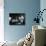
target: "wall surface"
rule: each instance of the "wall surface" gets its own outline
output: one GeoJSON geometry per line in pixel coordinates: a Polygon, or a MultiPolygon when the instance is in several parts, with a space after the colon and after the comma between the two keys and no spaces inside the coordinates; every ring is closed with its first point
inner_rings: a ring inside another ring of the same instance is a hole
{"type": "Polygon", "coordinates": [[[4,4],[3,1],[5,0],[0,0],[0,42],[4,41],[4,7],[3,9],[4,4]]]}
{"type": "MultiPolygon", "coordinates": [[[[43,23],[41,20],[40,25],[41,25],[46,27],[46,10],[44,10],[42,17],[43,17],[43,23]]],[[[40,0],[40,8],[42,12],[43,9],[46,9],[46,0],[40,0]]]]}
{"type": "Polygon", "coordinates": [[[32,22],[35,16],[36,18],[36,15],[37,17],[36,12],[38,12],[40,8],[40,0],[4,0],[4,32],[5,40],[10,41],[17,41],[21,38],[25,36],[28,32],[32,30],[32,22]],[[8,20],[9,16],[9,13],[25,13],[26,15],[26,24],[22,26],[20,25],[19,27],[18,25],[12,26],[9,25],[9,18],[8,20]]]}

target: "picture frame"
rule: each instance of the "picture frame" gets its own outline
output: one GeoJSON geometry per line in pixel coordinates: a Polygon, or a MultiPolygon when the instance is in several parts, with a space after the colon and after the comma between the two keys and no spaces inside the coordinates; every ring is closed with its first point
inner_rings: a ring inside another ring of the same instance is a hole
{"type": "Polygon", "coordinates": [[[9,13],[9,25],[25,25],[25,13],[9,13]]]}

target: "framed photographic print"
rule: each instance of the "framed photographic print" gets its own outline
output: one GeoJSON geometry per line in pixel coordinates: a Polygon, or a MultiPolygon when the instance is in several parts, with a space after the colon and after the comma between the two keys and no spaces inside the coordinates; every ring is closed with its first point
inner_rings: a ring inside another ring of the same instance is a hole
{"type": "Polygon", "coordinates": [[[25,13],[9,13],[9,25],[25,25],[25,13]]]}

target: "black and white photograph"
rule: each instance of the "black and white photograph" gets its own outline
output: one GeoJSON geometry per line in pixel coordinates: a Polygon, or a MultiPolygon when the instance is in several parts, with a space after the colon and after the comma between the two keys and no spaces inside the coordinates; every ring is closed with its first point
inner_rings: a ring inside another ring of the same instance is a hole
{"type": "Polygon", "coordinates": [[[25,13],[9,13],[9,24],[12,25],[25,25],[25,13]]]}

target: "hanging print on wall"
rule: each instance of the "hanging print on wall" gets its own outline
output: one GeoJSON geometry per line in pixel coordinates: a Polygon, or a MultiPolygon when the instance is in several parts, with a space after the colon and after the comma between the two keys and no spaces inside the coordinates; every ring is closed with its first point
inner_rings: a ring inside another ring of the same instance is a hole
{"type": "Polygon", "coordinates": [[[25,25],[25,13],[9,13],[9,25],[25,25]]]}

